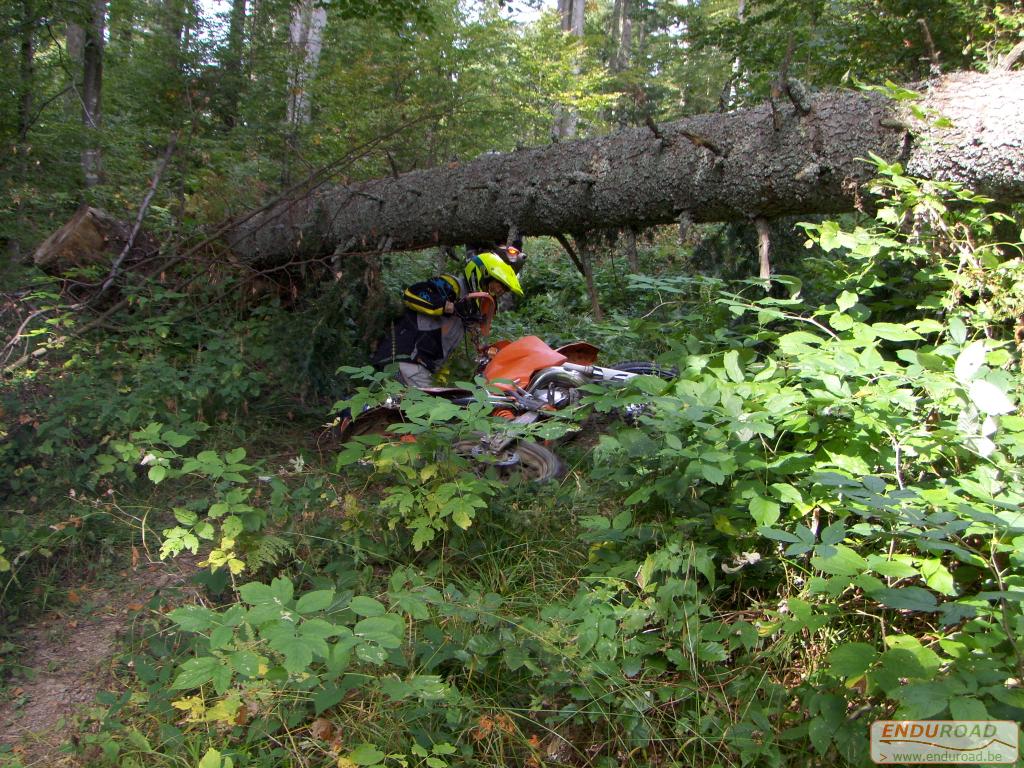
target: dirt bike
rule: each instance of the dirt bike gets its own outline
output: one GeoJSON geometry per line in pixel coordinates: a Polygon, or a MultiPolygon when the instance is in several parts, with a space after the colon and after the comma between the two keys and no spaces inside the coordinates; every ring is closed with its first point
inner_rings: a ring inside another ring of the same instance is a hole
{"type": "MultiPolygon", "coordinates": [[[[582,398],[581,387],[590,384],[621,384],[638,375],[655,375],[665,378],[673,377],[676,371],[643,361],[628,361],[605,367],[597,364],[599,348],[584,341],[553,348],[536,336],[526,336],[514,341],[487,342],[494,313],[494,300],[488,293],[472,293],[466,298],[478,300],[481,308],[479,317],[475,318],[478,354],[477,373],[490,385],[485,393],[493,415],[514,424],[531,424],[579,403],[582,398]]],[[[521,437],[512,430],[500,430],[454,443],[456,452],[497,470],[500,476],[507,478],[517,476],[538,482],[555,479],[563,473],[562,461],[547,447],[521,437]]],[[[391,426],[403,420],[400,400],[390,398],[381,405],[367,410],[342,426],[342,441],[358,435],[387,434],[391,426]]],[[[462,406],[477,401],[480,394],[464,388],[436,387],[421,389],[425,393],[462,406]]]]}

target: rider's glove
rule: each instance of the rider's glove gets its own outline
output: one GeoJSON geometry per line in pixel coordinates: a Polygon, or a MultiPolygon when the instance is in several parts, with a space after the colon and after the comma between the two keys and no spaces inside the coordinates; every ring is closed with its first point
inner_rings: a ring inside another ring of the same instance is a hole
{"type": "Polygon", "coordinates": [[[483,318],[481,314],[476,300],[467,298],[459,300],[455,304],[455,313],[465,322],[481,322],[483,318]]]}

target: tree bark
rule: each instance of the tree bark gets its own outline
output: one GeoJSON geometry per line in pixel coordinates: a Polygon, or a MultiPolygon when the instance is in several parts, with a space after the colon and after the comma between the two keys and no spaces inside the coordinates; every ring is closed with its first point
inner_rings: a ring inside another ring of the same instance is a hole
{"type": "Polygon", "coordinates": [[[223,77],[221,85],[221,97],[223,101],[221,116],[224,123],[228,128],[233,128],[237,122],[239,103],[243,87],[243,65],[245,54],[244,46],[245,40],[244,31],[246,16],[246,0],[232,0],[229,21],[227,44],[222,65],[223,77]]]}
{"type": "Polygon", "coordinates": [[[312,104],[308,90],[309,83],[314,79],[319,64],[324,30],[327,22],[326,9],[317,5],[310,0],[300,0],[293,10],[290,28],[290,40],[296,62],[294,69],[290,76],[286,120],[293,130],[299,126],[310,123],[312,104]]]}
{"type": "Polygon", "coordinates": [[[38,22],[32,0],[22,0],[22,26],[19,50],[18,121],[18,142],[25,144],[32,122],[35,87],[35,35],[38,22]]]}
{"type": "Polygon", "coordinates": [[[68,20],[66,27],[66,50],[68,62],[67,68],[70,87],[64,97],[64,108],[65,114],[69,119],[79,117],[81,113],[81,85],[85,37],[85,32],[82,26],[75,20],[68,20]]]}
{"type": "Polygon", "coordinates": [[[936,81],[919,104],[951,119],[951,129],[914,120],[901,104],[874,93],[835,91],[812,94],[810,113],[802,114],[786,101],[781,106],[780,130],[775,131],[769,105],[722,114],[709,114],[659,126],[625,129],[603,137],[480,157],[474,161],[346,186],[320,186],[245,220],[231,231],[229,240],[240,254],[261,261],[279,262],[295,256],[312,257],[387,249],[404,250],[488,240],[500,241],[513,225],[525,236],[673,223],[683,217],[702,222],[851,211],[858,202],[859,186],[873,175],[865,159],[871,154],[903,163],[910,175],[959,182],[1005,202],[1024,199],[1024,72],[989,74],[959,73],[936,81]]]}
{"type": "MultiPolygon", "coordinates": [[[[558,0],[558,11],[560,15],[562,32],[571,36],[582,41],[584,34],[584,22],[585,4],[584,0],[558,0]]],[[[555,110],[552,128],[552,138],[556,140],[563,140],[575,138],[578,121],[578,114],[574,108],[564,105],[559,105],[555,110]]],[[[579,76],[579,66],[578,61],[573,67],[573,76],[579,76]]]]}
{"type": "Polygon", "coordinates": [[[91,0],[90,7],[91,15],[84,29],[82,100],[83,108],[82,119],[87,139],[87,147],[83,151],[81,160],[85,186],[89,188],[97,186],[101,179],[101,165],[100,132],[102,113],[102,80],[106,0],[91,0]]]}
{"type": "Polygon", "coordinates": [[[615,0],[612,16],[612,37],[615,49],[610,67],[613,72],[621,72],[629,66],[631,54],[632,34],[631,0],[615,0]]]}

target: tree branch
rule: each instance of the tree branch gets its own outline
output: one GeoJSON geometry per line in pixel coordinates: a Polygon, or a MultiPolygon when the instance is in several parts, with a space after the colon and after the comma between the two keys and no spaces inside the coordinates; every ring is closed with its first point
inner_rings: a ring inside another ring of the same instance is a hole
{"type": "Polygon", "coordinates": [[[113,262],[107,278],[103,282],[96,294],[89,301],[94,302],[111,287],[124,260],[130,252],[141,229],[142,224],[161,178],[169,163],[175,151],[179,137],[179,132],[175,131],[171,136],[161,162],[155,172],[137,215],[131,233],[118,257],[113,262]]]}
{"type": "Polygon", "coordinates": [[[587,275],[583,265],[575,251],[564,234],[559,233],[554,236],[555,238],[567,253],[581,275],[585,277],[587,275]]]}
{"type": "Polygon", "coordinates": [[[921,28],[930,63],[929,70],[931,76],[938,76],[941,72],[939,53],[936,48],[927,22],[925,18],[920,18],[916,21],[921,28]]]}
{"type": "Polygon", "coordinates": [[[1009,52],[993,67],[992,72],[1009,72],[1022,56],[1024,56],[1024,38],[1015,45],[1013,49],[1009,52]]]}

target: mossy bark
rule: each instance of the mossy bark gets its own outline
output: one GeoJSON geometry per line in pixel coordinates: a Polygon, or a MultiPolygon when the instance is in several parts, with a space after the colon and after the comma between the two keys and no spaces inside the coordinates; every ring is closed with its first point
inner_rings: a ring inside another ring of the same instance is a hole
{"type": "Polygon", "coordinates": [[[670,223],[684,217],[699,222],[843,212],[855,208],[862,183],[871,177],[868,154],[904,163],[910,174],[957,181],[1004,201],[1024,199],[1024,73],[954,74],[931,83],[919,105],[951,119],[952,129],[912,119],[906,105],[875,93],[832,91],[812,94],[807,114],[787,102],[777,105],[782,119],[776,131],[770,105],[615,132],[607,136],[482,157],[468,162],[352,185],[320,186],[245,221],[230,233],[230,242],[242,256],[264,262],[361,252],[416,249],[438,245],[503,239],[511,227],[528,236],[670,223]]]}

